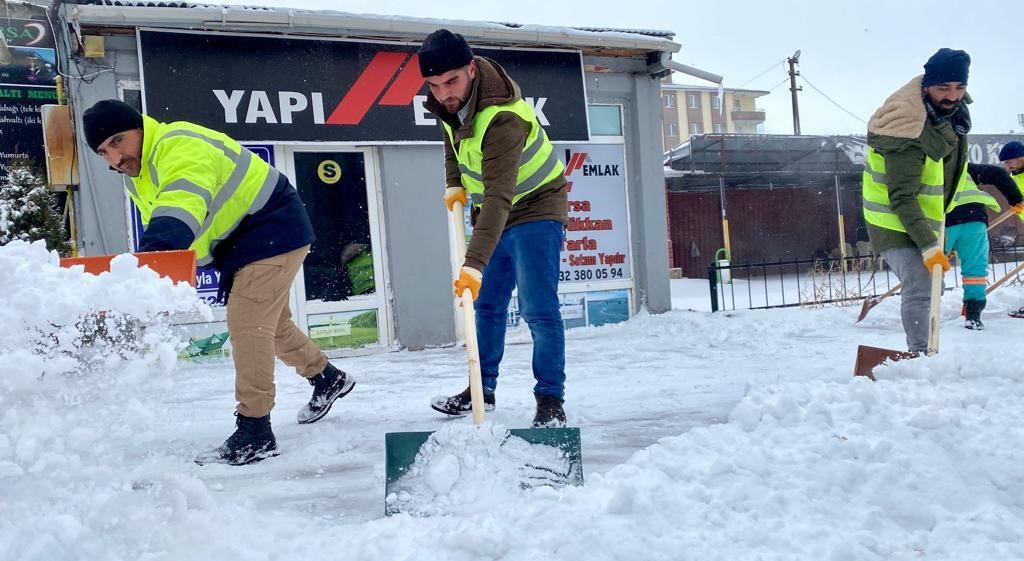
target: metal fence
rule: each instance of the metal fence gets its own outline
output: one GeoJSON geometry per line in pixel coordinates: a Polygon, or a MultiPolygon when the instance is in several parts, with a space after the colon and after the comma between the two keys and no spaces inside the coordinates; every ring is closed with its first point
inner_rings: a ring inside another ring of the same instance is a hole
{"type": "MultiPolygon", "coordinates": [[[[817,307],[828,305],[851,305],[864,299],[880,295],[897,286],[900,281],[879,256],[872,255],[748,263],[713,263],[707,268],[712,312],[742,309],[767,309],[802,306],[817,307]]],[[[1008,284],[1024,284],[1024,246],[995,248],[989,255],[989,285],[1009,275],[1008,284]]],[[[960,288],[960,271],[957,263],[945,277],[946,291],[960,288]]]]}

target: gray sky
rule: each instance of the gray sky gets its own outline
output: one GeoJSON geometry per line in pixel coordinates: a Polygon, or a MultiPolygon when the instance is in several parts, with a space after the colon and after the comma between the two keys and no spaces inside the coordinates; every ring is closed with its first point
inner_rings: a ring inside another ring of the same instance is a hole
{"type": "MultiPolygon", "coordinates": [[[[864,134],[866,120],[887,96],[922,71],[926,59],[942,46],[966,50],[972,58],[968,89],[975,101],[971,108],[975,133],[1001,134],[1024,131],[1017,118],[1024,109],[1024,34],[1016,2],[1003,0],[977,0],[970,2],[902,0],[784,1],[687,2],[658,0],[579,1],[521,0],[517,2],[380,0],[355,6],[323,0],[257,0],[264,5],[380,14],[544,25],[655,29],[672,31],[683,48],[673,59],[724,76],[726,86],[772,91],[757,102],[766,112],[765,132],[792,133],[792,114],[785,59],[801,49],[798,103],[803,134],[864,134]]],[[[676,74],[675,82],[710,85],[700,80],[676,74]]]]}

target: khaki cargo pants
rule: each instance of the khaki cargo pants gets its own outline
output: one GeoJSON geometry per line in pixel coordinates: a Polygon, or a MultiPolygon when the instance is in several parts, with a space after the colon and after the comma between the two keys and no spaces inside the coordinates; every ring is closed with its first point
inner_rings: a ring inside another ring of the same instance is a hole
{"type": "Polygon", "coordinates": [[[279,357],[286,365],[294,367],[299,375],[309,378],[323,371],[327,363],[327,356],[293,323],[289,302],[290,288],[310,248],[308,245],[293,251],[251,263],[238,270],[235,274],[227,306],[227,322],[236,374],[235,390],[238,414],[248,417],[261,417],[270,413],[274,406],[276,393],[274,381],[275,357],[279,357]]]}

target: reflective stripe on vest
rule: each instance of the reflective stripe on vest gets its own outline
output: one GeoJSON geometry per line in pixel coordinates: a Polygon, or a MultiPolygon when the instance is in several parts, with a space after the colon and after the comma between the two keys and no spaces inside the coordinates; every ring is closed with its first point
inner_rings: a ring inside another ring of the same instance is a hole
{"type": "MultiPolygon", "coordinates": [[[[521,99],[509,104],[489,107],[475,114],[472,125],[473,133],[472,137],[461,140],[455,153],[458,162],[463,186],[466,190],[472,204],[478,206],[483,203],[483,165],[482,140],[490,123],[496,115],[505,111],[514,113],[532,126],[528,135],[520,158],[512,204],[514,205],[528,194],[564,173],[564,166],[558,157],[544,130],[539,123],[531,106],[521,99]]],[[[443,126],[451,146],[455,146],[453,131],[448,124],[444,122],[443,126]]]]}
{"type": "MultiPolygon", "coordinates": [[[[869,146],[863,174],[863,203],[865,220],[869,223],[885,229],[907,232],[901,220],[891,208],[888,193],[888,181],[886,173],[884,157],[869,146]]],[[[921,173],[921,189],[917,197],[923,213],[934,232],[938,232],[944,220],[944,214],[952,208],[953,204],[952,200],[947,208],[943,211],[944,185],[943,163],[926,157],[921,173]]],[[[956,188],[957,195],[964,186],[967,174],[965,165],[959,177],[956,188]]]]}
{"type": "Polygon", "coordinates": [[[984,204],[996,212],[1000,212],[1000,206],[994,197],[980,189],[969,175],[964,178],[964,183],[956,193],[951,208],[955,208],[962,205],[976,203],[984,204]]]}
{"type": "Polygon", "coordinates": [[[165,216],[180,220],[190,228],[195,238],[190,248],[195,250],[198,265],[211,264],[214,249],[235,230],[243,218],[262,209],[272,193],[280,176],[279,172],[226,135],[191,123],[181,122],[165,124],[144,116],[143,170],[139,178],[133,178],[128,193],[139,209],[144,227],[154,218],[165,216]]]}

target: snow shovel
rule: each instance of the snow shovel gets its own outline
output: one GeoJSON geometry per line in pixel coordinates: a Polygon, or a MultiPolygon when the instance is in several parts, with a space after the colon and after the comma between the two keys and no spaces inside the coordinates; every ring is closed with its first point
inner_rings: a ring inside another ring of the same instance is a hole
{"type": "MultiPolygon", "coordinates": [[[[139,267],[146,266],[158,273],[160,276],[170,278],[174,283],[185,282],[194,287],[196,283],[196,262],[194,250],[174,250],[170,251],[141,252],[135,253],[139,267]]],[[[60,258],[60,266],[68,268],[77,265],[83,266],[86,273],[97,275],[101,273],[110,271],[110,263],[116,254],[60,258]]]]}
{"type": "MultiPolygon", "coordinates": [[[[898,292],[902,286],[902,282],[881,295],[865,298],[857,319],[854,323],[859,323],[867,316],[871,309],[879,305],[882,301],[898,292]]],[[[1006,210],[992,221],[987,230],[990,232],[994,228],[1016,214],[1011,210],[1006,210]]]]}
{"type": "MultiPolygon", "coordinates": [[[[539,444],[553,447],[562,451],[568,463],[568,473],[556,474],[559,483],[578,485],[583,485],[580,430],[576,427],[555,428],[509,429],[509,435],[520,438],[531,444],[539,444]]],[[[430,436],[432,432],[398,432],[385,434],[386,456],[386,472],[385,499],[390,495],[394,486],[412,466],[420,449],[430,436]]],[[[471,291],[467,289],[459,296],[463,313],[469,372],[469,380],[473,425],[480,426],[484,421],[485,415],[482,383],[476,330],[475,313],[471,291]]],[[[465,232],[463,206],[460,202],[455,202],[452,214],[460,257],[465,254],[465,232]]],[[[386,515],[396,514],[399,510],[385,502],[386,515]]]]}
{"type": "MultiPolygon", "coordinates": [[[[900,351],[869,346],[859,345],[855,363],[854,376],[866,376],[874,381],[873,369],[887,360],[896,361],[918,357],[917,353],[906,351],[900,351]]],[[[926,356],[933,356],[938,353],[939,341],[940,309],[943,278],[942,266],[938,264],[932,267],[931,276],[931,289],[929,311],[929,326],[926,356]]],[[[944,220],[939,229],[938,240],[939,248],[943,247],[945,226],[944,220]]]]}

